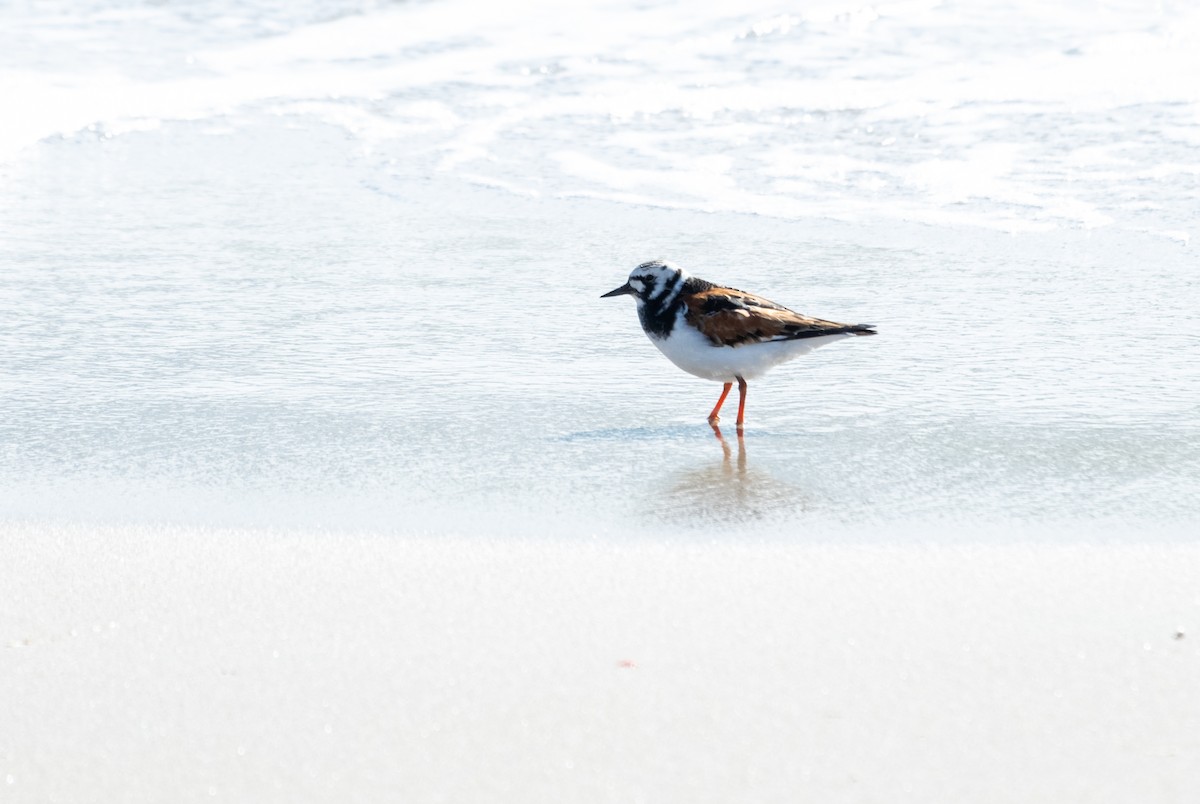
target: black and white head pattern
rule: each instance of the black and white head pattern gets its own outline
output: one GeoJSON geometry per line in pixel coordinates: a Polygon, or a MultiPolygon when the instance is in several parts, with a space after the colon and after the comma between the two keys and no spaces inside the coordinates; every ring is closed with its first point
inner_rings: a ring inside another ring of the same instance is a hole
{"type": "Polygon", "coordinates": [[[635,295],[640,320],[647,333],[654,337],[664,338],[669,336],[675,322],[679,298],[690,277],[685,270],[674,264],[663,260],[653,260],[640,265],[631,272],[628,282],[635,295]]]}

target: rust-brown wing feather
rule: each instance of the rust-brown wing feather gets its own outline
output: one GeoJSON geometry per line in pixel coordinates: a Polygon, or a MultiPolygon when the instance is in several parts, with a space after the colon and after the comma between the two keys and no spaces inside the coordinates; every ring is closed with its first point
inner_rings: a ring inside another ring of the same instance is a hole
{"type": "Polygon", "coordinates": [[[837,334],[871,335],[876,333],[870,325],[849,325],[803,315],[761,297],[731,288],[716,286],[686,296],[683,300],[687,308],[686,321],[704,334],[715,346],[737,346],[768,341],[791,340],[837,334]]]}

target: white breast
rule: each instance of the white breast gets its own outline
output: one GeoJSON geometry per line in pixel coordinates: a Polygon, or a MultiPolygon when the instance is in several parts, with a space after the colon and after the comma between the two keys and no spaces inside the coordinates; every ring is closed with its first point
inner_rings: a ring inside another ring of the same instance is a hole
{"type": "Polygon", "coordinates": [[[845,333],[794,340],[750,343],[735,347],[715,346],[697,330],[688,324],[681,309],[669,337],[665,339],[649,336],[654,345],[679,368],[701,378],[722,382],[732,382],[739,376],[746,379],[757,377],[775,365],[808,353],[818,347],[850,336],[845,333]]]}

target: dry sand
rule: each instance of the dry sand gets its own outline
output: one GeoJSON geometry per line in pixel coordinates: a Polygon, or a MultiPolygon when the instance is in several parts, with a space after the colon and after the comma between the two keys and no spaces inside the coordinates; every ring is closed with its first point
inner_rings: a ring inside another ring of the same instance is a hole
{"type": "Polygon", "coordinates": [[[72,801],[739,802],[1193,802],[1200,793],[1200,548],[1192,545],[1100,546],[886,546],[510,542],[259,531],[0,525],[0,801],[72,801]]]}

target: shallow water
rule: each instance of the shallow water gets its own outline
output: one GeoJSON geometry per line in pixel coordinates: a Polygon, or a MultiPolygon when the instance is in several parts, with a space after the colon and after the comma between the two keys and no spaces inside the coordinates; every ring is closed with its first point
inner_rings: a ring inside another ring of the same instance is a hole
{"type": "Polygon", "coordinates": [[[12,90],[0,144],[0,487],[6,517],[308,526],[430,532],[819,539],[915,532],[934,538],[987,538],[1039,522],[1085,538],[1189,534],[1200,513],[1200,283],[1193,237],[1200,214],[1200,93],[1195,84],[1200,14],[1187,4],[1069,4],[997,3],[973,9],[938,2],[816,5],[801,14],[751,2],[738,10],[615,2],[568,14],[552,5],[465,2],[318,5],[203,3],[185,10],[133,3],[15,6],[0,11],[0,75],[12,90]],[[718,442],[703,421],[720,388],[677,371],[643,337],[629,299],[599,300],[640,260],[668,257],[703,277],[755,291],[809,314],[878,324],[880,337],[839,343],[780,368],[751,386],[747,437],[718,442]]]}

